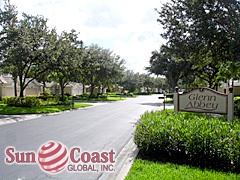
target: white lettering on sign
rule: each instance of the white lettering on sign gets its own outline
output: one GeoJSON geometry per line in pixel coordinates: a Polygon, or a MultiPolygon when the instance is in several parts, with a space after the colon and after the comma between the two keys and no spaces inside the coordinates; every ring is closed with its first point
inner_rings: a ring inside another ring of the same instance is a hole
{"type": "Polygon", "coordinates": [[[179,107],[179,111],[201,112],[210,113],[214,113],[227,114],[227,95],[223,94],[211,89],[207,88],[203,88],[203,89],[198,88],[184,94],[179,94],[178,98],[179,98],[178,102],[179,104],[178,109],[179,107]]]}

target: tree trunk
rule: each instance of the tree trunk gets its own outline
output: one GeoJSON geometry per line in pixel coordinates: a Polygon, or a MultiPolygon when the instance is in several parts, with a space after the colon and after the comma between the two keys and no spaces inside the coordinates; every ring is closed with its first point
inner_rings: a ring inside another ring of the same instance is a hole
{"type": "Polygon", "coordinates": [[[15,77],[13,78],[14,82],[14,94],[16,98],[17,96],[17,77],[15,77]]]}
{"type": "Polygon", "coordinates": [[[62,101],[63,103],[64,99],[64,84],[63,79],[60,78],[59,82],[61,90],[61,96],[60,101],[62,101]]]}
{"type": "Polygon", "coordinates": [[[101,85],[99,85],[98,92],[99,93],[101,93],[101,85]]]}
{"type": "Polygon", "coordinates": [[[24,97],[24,86],[23,88],[24,85],[22,81],[22,76],[19,76],[20,88],[20,97],[24,97]]]}
{"type": "Polygon", "coordinates": [[[21,86],[20,89],[20,97],[24,97],[24,90],[21,86]]]}
{"type": "Polygon", "coordinates": [[[64,101],[64,86],[61,85],[61,101],[64,101]]]}
{"type": "Polygon", "coordinates": [[[95,87],[91,85],[90,93],[90,97],[93,97],[94,88],[95,87]]]}
{"type": "Polygon", "coordinates": [[[43,95],[45,95],[46,82],[44,80],[43,83],[43,95]]]}
{"type": "Polygon", "coordinates": [[[85,83],[83,81],[83,93],[85,93],[85,83]]]}

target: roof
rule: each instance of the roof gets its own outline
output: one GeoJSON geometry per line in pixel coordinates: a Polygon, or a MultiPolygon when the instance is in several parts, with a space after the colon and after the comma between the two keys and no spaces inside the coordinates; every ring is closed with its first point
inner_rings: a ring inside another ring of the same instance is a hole
{"type": "Polygon", "coordinates": [[[80,83],[73,82],[70,82],[65,86],[68,87],[80,86],[80,83]]]}
{"type": "MultiPolygon", "coordinates": [[[[12,75],[8,74],[4,74],[0,76],[0,83],[5,84],[12,84],[13,82],[13,80],[12,75]]],[[[34,79],[32,82],[36,85],[38,86],[42,86],[41,85],[38,81],[34,79]]],[[[26,82],[27,82],[32,79],[30,78],[26,78],[26,82]]]]}
{"type": "Polygon", "coordinates": [[[50,88],[51,87],[52,87],[57,84],[56,82],[52,81],[53,82],[48,83],[50,82],[46,82],[46,87],[50,88]]]}
{"type": "MultiPolygon", "coordinates": [[[[69,82],[65,87],[73,87],[79,85],[77,86],[81,86],[80,83],[73,82],[69,82]]],[[[49,88],[54,86],[56,85],[60,86],[58,85],[60,84],[53,81],[49,83],[49,82],[46,83],[46,87],[48,87],[49,88]]]]}
{"type": "Polygon", "coordinates": [[[240,86],[240,80],[234,80],[234,86],[240,86]]]}
{"type": "Polygon", "coordinates": [[[6,84],[8,82],[5,80],[6,79],[1,76],[0,77],[0,83],[6,84]]]}

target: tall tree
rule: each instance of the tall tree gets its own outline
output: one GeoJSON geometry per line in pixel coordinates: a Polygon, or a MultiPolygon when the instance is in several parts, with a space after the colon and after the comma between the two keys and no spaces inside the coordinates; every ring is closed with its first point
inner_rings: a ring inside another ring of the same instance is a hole
{"type": "Polygon", "coordinates": [[[27,87],[29,83],[42,74],[48,69],[51,60],[48,56],[48,52],[46,49],[46,44],[47,38],[49,31],[47,25],[47,20],[40,16],[33,16],[23,13],[23,18],[19,21],[15,21],[15,16],[11,16],[14,20],[10,20],[16,22],[11,26],[7,26],[11,28],[4,28],[2,32],[5,34],[1,38],[1,51],[2,61],[1,63],[5,66],[11,66],[17,71],[13,73],[19,77],[20,91],[20,96],[23,97],[25,88],[27,87]],[[34,66],[35,70],[33,74],[31,70],[34,66]],[[33,76],[29,77],[30,73],[33,76]]]}
{"type": "Polygon", "coordinates": [[[172,91],[174,91],[175,87],[176,87],[179,80],[180,79],[188,75],[191,71],[192,63],[190,63],[186,61],[178,61],[178,60],[174,55],[167,47],[163,46],[162,46],[160,50],[161,51],[153,51],[150,60],[150,66],[145,69],[152,73],[153,73],[157,75],[162,75],[166,77],[170,86],[172,91]]]}
{"type": "Polygon", "coordinates": [[[61,100],[64,101],[64,89],[66,86],[70,81],[76,81],[76,80],[80,74],[78,68],[77,70],[77,65],[81,64],[81,60],[82,46],[83,45],[82,41],[78,40],[78,33],[74,30],[73,29],[70,33],[64,32],[58,37],[56,33],[55,36],[55,47],[53,50],[54,55],[53,58],[54,60],[51,65],[51,69],[53,73],[51,74],[50,78],[59,83],[61,90],[61,100]]]}
{"type": "Polygon", "coordinates": [[[90,97],[93,97],[93,93],[95,88],[99,86],[103,88],[108,86],[116,81],[116,79],[120,77],[124,68],[124,60],[123,60],[118,56],[114,54],[109,50],[105,49],[102,48],[97,45],[92,45],[90,46],[85,48],[83,55],[82,72],[82,76],[85,80],[90,86],[90,97]]]}
{"type": "Polygon", "coordinates": [[[115,54],[112,54],[112,52],[108,50],[104,49],[103,52],[105,55],[102,63],[100,66],[100,71],[99,73],[100,77],[99,81],[102,88],[102,93],[103,91],[103,89],[110,86],[111,85],[116,83],[123,75],[124,69],[125,69],[124,65],[125,61],[119,56],[115,54]]]}
{"type": "MultiPolygon", "coordinates": [[[[3,65],[2,60],[6,58],[5,54],[6,49],[13,49],[14,47],[14,43],[6,43],[8,34],[8,32],[13,30],[13,29],[16,25],[18,23],[17,16],[18,13],[15,6],[10,4],[10,1],[5,0],[5,4],[2,11],[2,9],[0,9],[0,25],[1,29],[0,36],[0,45],[1,43],[0,50],[0,59],[2,59],[0,64],[1,72],[3,73],[7,73],[12,75],[14,84],[14,93],[16,97],[17,95],[17,67],[13,65],[5,63],[3,65]]],[[[16,36],[16,34],[13,35],[16,36]]],[[[15,58],[13,57],[12,57],[10,58],[15,58]]]]}
{"type": "Polygon", "coordinates": [[[138,76],[139,78],[139,73],[135,73],[131,70],[127,70],[124,72],[124,76],[123,79],[118,83],[124,88],[123,91],[126,90],[128,90],[130,92],[134,92],[138,86],[139,79],[138,76]]]}
{"type": "Polygon", "coordinates": [[[101,52],[101,48],[97,45],[92,45],[90,46],[85,48],[83,54],[82,72],[81,76],[82,75],[86,82],[86,83],[90,85],[90,97],[93,97],[93,93],[96,86],[99,85],[99,78],[98,74],[100,70],[100,65],[101,55],[100,57],[101,52]]]}

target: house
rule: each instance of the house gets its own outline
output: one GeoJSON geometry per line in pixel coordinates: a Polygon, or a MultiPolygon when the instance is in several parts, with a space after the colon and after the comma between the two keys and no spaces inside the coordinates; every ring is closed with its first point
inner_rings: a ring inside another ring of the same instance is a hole
{"type": "MultiPolygon", "coordinates": [[[[77,95],[82,94],[83,92],[83,85],[80,83],[73,82],[69,82],[64,89],[64,94],[66,94],[66,93],[74,96],[77,95]]],[[[53,81],[49,83],[46,83],[46,88],[50,89],[51,93],[52,94],[53,94],[57,95],[61,93],[61,89],[59,83],[57,83],[53,81]]]]}
{"type": "MultiPolygon", "coordinates": [[[[102,87],[98,88],[100,87],[95,87],[93,92],[96,93],[101,93],[106,94],[106,88],[103,89],[103,93],[102,91],[102,87]]],[[[86,86],[86,91],[84,91],[90,93],[91,91],[91,86],[87,85],[86,86]]]]}
{"type": "MultiPolygon", "coordinates": [[[[234,96],[239,96],[240,94],[240,79],[238,80],[234,80],[234,81],[233,84],[234,82],[233,90],[234,96]]],[[[228,93],[228,86],[229,88],[228,83],[224,83],[219,87],[218,91],[224,93],[224,89],[226,89],[226,93],[228,93]]],[[[232,82],[229,83],[232,84],[232,82]]]]}
{"type": "Polygon", "coordinates": [[[108,88],[113,90],[111,91],[113,92],[122,92],[124,88],[122,86],[114,85],[108,88]]]}
{"type": "MultiPolygon", "coordinates": [[[[0,95],[1,97],[8,96],[14,96],[14,82],[12,77],[13,76],[9,74],[5,74],[0,76],[0,95]]],[[[25,88],[24,92],[24,96],[31,95],[40,95],[41,89],[42,84],[41,84],[34,79],[34,80],[30,82],[28,86],[25,88]]],[[[19,79],[17,79],[17,92],[18,96],[20,94],[20,90],[19,79]]],[[[30,80],[28,77],[26,80],[30,80]]]]}

